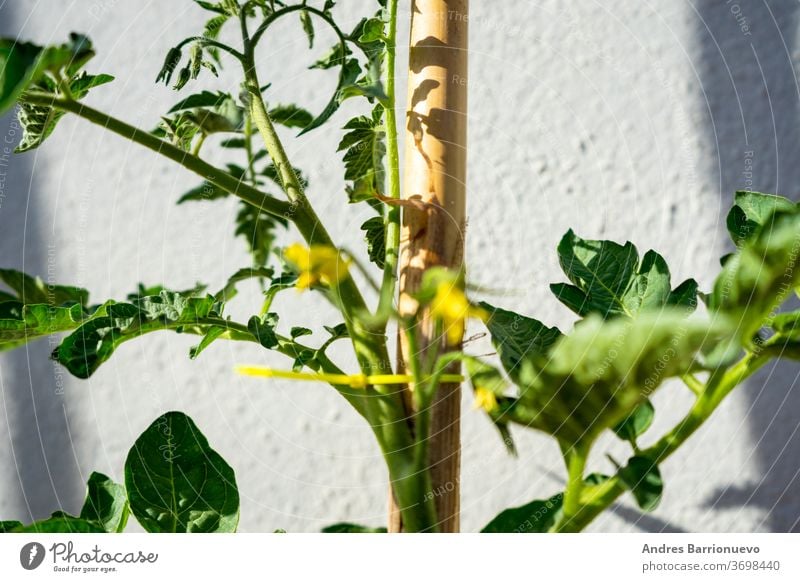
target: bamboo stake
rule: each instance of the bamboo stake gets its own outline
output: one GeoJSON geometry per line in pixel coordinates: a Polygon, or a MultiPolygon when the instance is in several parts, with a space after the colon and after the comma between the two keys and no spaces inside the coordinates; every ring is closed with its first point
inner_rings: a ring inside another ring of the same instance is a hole
{"type": "MultiPolygon", "coordinates": [[[[425,270],[436,265],[457,269],[462,267],[464,248],[466,195],[468,0],[412,0],[404,192],[404,199],[421,201],[425,204],[405,205],[401,238],[399,307],[401,314],[413,313],[417,306],[411,295],[417,290],[425,270]]],[[[432,411],[431,438],[428,459],[433,481],[431,494],[436,496],[439,532],[456,532],[459,528],[460,491],[460,383],[451,383],[440,386],[432,411]]],[[[417,330],[419,349],[424,353],[446,350],[442,338],[436,337],[432,322],[425,315],[417,330]]],[[[389,531],[403,531],[396,509],[390,512],[389,531]]],[[[400,341],[401,372],[405,357],[406,343],[400,341]]]]}

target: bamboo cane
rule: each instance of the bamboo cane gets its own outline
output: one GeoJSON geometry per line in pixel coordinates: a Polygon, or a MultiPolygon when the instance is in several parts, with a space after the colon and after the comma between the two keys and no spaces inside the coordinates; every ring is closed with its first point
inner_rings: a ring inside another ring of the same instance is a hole
{"type": "MultiPolygon", "coordinates": [[[[423,205],[405,206],[401,239],[399,308],[401,315],[412,313],[418,308],[411,295],[418,289],[423,272],[434,265],[458,269],[462,267],[464,248],[466,191],[468,0],[412,0],[404,192],[404,199],[422,201],[423,205]]],[[[440,387],[433,407],[428,461],[432,475],[432,494],[436,496],[438,531],[455,533],[459,528],[460,488],[460,384],[451,382],[440,387]]],[[[436,337],[433,323],[424,315],[417,329],[419,349],[423,352],[446,350],[441,338],[436,337]]],[[[390,512],[389,531],[403,531],[397,509],[390,512]]],[[[408,347],[400,338],[401,371],[408,347]]]]}

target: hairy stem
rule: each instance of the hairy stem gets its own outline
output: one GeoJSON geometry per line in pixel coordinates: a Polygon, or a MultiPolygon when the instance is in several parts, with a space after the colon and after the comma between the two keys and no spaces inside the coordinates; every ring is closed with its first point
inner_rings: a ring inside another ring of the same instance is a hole
{"type": "Polygon", "coordinates": [[[291,205],[276,199],[245,183],[228,173],[181,149],[145,131],[128,124],[109,115],[75,101],[59,98],[51,94],[34,91],[25,94],[25,101],[35,105],[47,106],[72,113],[162,155],[204,178],[211,183],[236,196],[248,203],[274,216],[285,217],[291,211],[291,205]]]}

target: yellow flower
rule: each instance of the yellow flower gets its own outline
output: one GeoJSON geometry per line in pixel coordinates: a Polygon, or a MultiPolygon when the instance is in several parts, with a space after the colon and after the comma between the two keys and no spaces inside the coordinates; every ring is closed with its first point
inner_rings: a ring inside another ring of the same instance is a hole
{"type": "Polygon", "coordinates": [[[457,345],[464,336],[466,318],[471,316],[486,319],[486,314],[484,310],[473,307],[462,290],[452,281],[444,281],[438,284],[436,292],[430,308],[432,317],[443,324],[449,345],[457,345]]]}
{"type": "Polygon", "coordinates": [[[487,413],[491,413],[497,409],[498,405],[496,397],[493,391],[479,387],[475,389],[475,393],[474,408],[483,408],[487,413]]]}
{"type": "Polygon", "coordinates": [[[298,270],[298,279],[296,285],[298,289],[306,289],[316,285],[334,286],[348,276],[349,261],[343,259],[337,249],[323,245],[313,245],[309,248],[295,242],[284,250],[284,257],[298,270]]]}

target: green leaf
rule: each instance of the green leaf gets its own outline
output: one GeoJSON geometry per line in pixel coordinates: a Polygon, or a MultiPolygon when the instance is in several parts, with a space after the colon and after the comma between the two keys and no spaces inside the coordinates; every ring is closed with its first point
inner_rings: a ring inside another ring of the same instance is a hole
{"type": "Polygon", "coordinates": [[[164,82],[164,84],[169,85],[170,81],[175,70],[179,64],[182,58],[182,53],[180,49],[176,48],[171,48],[166,55],[163,65],[158,74],[155,82],[157,83],[164,82]]]}
{"type": "MultiPolygon", "coordinates": [[[[213,40],[217,40],[224,25],[230,18],[230,14],[218,14],[207,21],[204,26],[203,37],[213,40]]],[[[205,49],[214,62],[218,65],[221,65],[220,54],[218,47],[207,45],[205,49]]]]}
{"type": "Polygon", "coordinates": [[[800,255],[800,212],[794,210],[790,212],[779,211],[766,220],[765,224],[745,241],[737,253],[726,262],[714,285],[713,291],[707,300],[711,312],[720,312],[728,316],[738,324],[741,338],[745,345],[750,345],[760,329],[783,302],[789,298],[800,282],[800,266],[798,262],[800,255]]]}
{"type": "MultiPolygon", "coordinates": [[[[74,375],[80,378],[88,378],[106,361],[121,344],[149,332],[171,329],[178,331],[186,327],[199,327],[204,331],[215,323],[200,324],[201,319],[207,319],[214,315],[215,299],[210,295],[194,296],[194,291],[184,294],[162,290],[159,295],[139,298],[133,303],[120,303],[108,302],[99,308],[93,315],[64,340],[52,355],[74,375]]],[[[218,318],[219,324],[224,325],[224,320],[218,318]]]]}
{"type": "Polygon", "coordinates": [[[350,202],[375,199],[377,194],[383,194],[385,174],[383,160],[386,154],[385,131],[381,116],[382,108],[376,106],[371,117],[361,116],[350,120],[344,127],[347,132],[339,143],[338,151],[345,151],[344,159],[345,167],[345,180],[350,181],[351,185],[348,189],[350,202]]]}
{"type": "Polygon", "coordinates": [[[305,109],[293,104],[277,105],[270,109],[269,114],[271,120],[276,123],[292,128],[302,128],[308,126],[313,120],[313,115],[305,109]]]}
{"type": "Polygon", "coordinates": [[[320,59],[308,68],[313,69],[326,70],[341,66],[346,62],[347,57],[352,54],[351,50],[345,44],[344,51],[341,44],[336,44],[320,59]]]}
{"type": "Polygon", "coordinates": [[[384,22],[378,18],[370,18],[364,22],[363,26],[362,26],[360,35],[358,38],[358,42],[362,44],[367,44],[384,40],[384,22]]]}
{"type": "Polygon", "coordinates": [[[99,526],[105,531],[111,533],[120,533],[124,530],[129,514],[129,507],[124,486],[113,482],[109,477],[94,471],[89,478],[87,496],[79,517],[84,520],[99,526]]]}
{"type": "Polygon", "coordinates": [[[370,261],[374,263],[379,269],[383,269],[385,264],[385,227],[383,217],[377,216],[369,219],[361,225],[361,230],[366,232],[367,249],[370,261]]]}
{"type": "Polygon", "coordinates": [[[30,43],[19,42],[15,39],[3,38],[0,42],[0,114],[10,109],[33,81],[37,80],[42,73],[40,60],[43,48],[30,43]]]}
{"type": "Polygon", "coordinates": [[[205,90],[201,92],[193,94],[181,100],[168,110],[168,114],[198,108],[209,108],[213,109],[222,106],[226,103],[233,100],[230,94],[221,92],[213,92],[205,90]]]}
{"type": "Polygon", "coordinates": [[[268,279],[272,279],[274,275],[274,270],[267,268],[255,268],[250,267],[239,269],[235,274],[231,275],[226,283],[225,287],[215,294],[215,299],[218,301],[227,302],[234,298],[237,293],[237,286],[240,282],[252,279],[257,279],[261,281],[268,279]]]}
{"type": "Polygon", "coordinates": [[[785,211],[792,212],[797,208],[796,204],[784,197],[768,194],[738,190],[735,194],[735,202],[728,215],[726,222],[728,230],[734,243],[738,246],[750,239],[763,227],[776,211],[785,211]]]}
{"type": "Polygon", "coordinates": [[[219,3],[211,2],[204,0],[194,0],[195,3],[206,10],[220,14],[229,14],[227,9],[219,3]]]}
{"type": "Polygon", "coordinates": [[[307,10],[300,10],[300,18],[303,29],[308,39],[309,43],[309,48],[313,48],[315,36],[315,32],[311,15],[307,10]]]}
{"type": "Polygon", "coordinates": [[[13,299],[26,304],[36,304],[40,303],[55,306],[75,304],[85,306],[88,301],[88,291],[79,287],[47,284],[38,277],[34,277],[19,271],[8,269],[0,269],[0,280],[15,294],[13,299]]]}
{"type": "Polygon", "coordinates": [[[262,316],[252,316],[248,323],[248,329],[260,344],[267,349],[271,349],[278,346],[279,342],[276,332],[279,316],[274,313],[268,313],[262,316]]]}
{"type": "Polygon", "coordinates": [[[332,341],[347,338],[349,337],[349,334],[347,326],[345,323],[341,323],[334,326],[322,326],[331,336],[328,341],[332,341]]]}
{"type": "Polygon", "coordinates": [[[44,78],[45,73],[62,73],[70,80],[84,64],[94,56],[91,41],[83,35],[72,33],[68,42],[63,45],[43,47],[9,38],[0,38],[0,115],[11,108],[22,96],[24,92],[44,78]]]}
{"type": "Polygon", "coordinates": [[[387,529],[384,527],[372,527],[355,524],[353,523],[343,522],[328,526],[322,529],[320,533],[387,533],[387,529]]]}
{"type": "Polygon", "coordinates": [[[13,533],[35,533],[39,534],[48,533],[105,533],[105,530],[100,526],[92,522],[79,518],[66,515],[67,514],[55,514],[51,517],[14,530],[13,533]]]}
{"type": "Polygon", "coordinates": [[[236,218],[236,235],[245,238],[253,258],[253,267],[262,268],[267,264],[275,241],[277,228],[286,226],[286,222],[246,202],[241,202],[239,211],[236,218]]]}
{"type": "Polygon", "coordinates": [[[192,95],[175,104],[162,119],[160,128],[171,140],[174,144],[188,150],[194,137],[199,132],[206,135],[221,133],[240,132],[244,125],[244,109],[228,94],[219,92],[215,93],[204,91],[192,95]]]}
{"type": "Polygon", "coordinates": [[[559,493],[546,500],[536,500],[522,506],[506,509],[499,514],[482,529],[480,533],[545,533],[554,525],[562,510],[563,494],[559,493]]]}
{"type": "Polygon", "coordinates": [[[485,302],[481,302],[479,306],[489,313],[489,318],[486,324],[492,338],[492,342],[500,357],[502,365],[512,379],[518,379],[522,363],[528,360],[534,360],[544,357],[562,335],[556,327],[549,328],[537,320],[510,311],[495,307],[485,302]]]}
{"type": "Polygon", "coordinates": [[[636,447],[637,440],[652,424],[655,412],[654,406],[650,400],[646,399],[633,410],[630,415],[613,428],[618,437],[629,442],[636,447]]]}
{"type": "Polygon", "coordinates": [[[643,310],[658,309],[669,304],[685,306],[690,313],[694,308],[695,299],[691,295],[697,284],[691,280],[685,281],[673,292],[671,288],[669,269],[662,256],[651,250],[646,253],[640,263],[636,247],[629,242],[623,246],[611,241],[585,240],[577,237],[571,229],[564,236],[558,246],[559,259],[563,270],[572,284],[551,284],[551,290],[561,302],[581,316],[597,313],[606,318],[622,315],[633,316],[643,310]]]}
{"type": "Polygon", "coordinates": [[[649,459],[641,456],[635,456],[630,458],[627,465],[618,471],[618,475],[623,485],[631,491],[639,507],[644,511],[652,511],[657,507],[661,499],[663,488],[663,483],[658,466],[649,459]]]}
{"type": "Polygon", "coordinates": [[[79,304],[71,307],[55,307],[44,304],[25,305],[19,302],[7,301],[0,304],[0,351],[11,349],[48,335],[71,330],[79,326],[84,319],[85,315],[79,304]]]}
{"type": "Polygon", "coordinates": [[[563,443],[591,442],[602,431],[617,425],[625,418],[668,378],[686,373],[695,365],[697,357],[714,347],[731,332],[730,324],[719,318],[713,323],[697,320],[687,320],[683,309],[665,308],[660,312],[644,312],[635,319],[619,318],[607,321],[597,314],[589,315],[570,335],[564,336],[552,347],[546,361],[524,361],[519,376],[520,391],[519,400],[527,409],[536,411],[536,416],[529,425],[555,436],[563,443]]]}
{"type": "Polygon", "coordinates": [[[15,101],[19,101],[18,117],[23,130],[22,139],[15,152],[24,152],[38,147],[52,132],[64,113],[49,106],[31,104],[25,100],[25,91],[35,89],[55,95],[66,91],[63,87],[56,85],[56,79],[63,78],[73,99],[81,99],[94,87],[110,82],[114,78],[108,75],[88,75],[79,69],[95,55],[90,40],[85,36],[72,33],[69,42],[59,46],[38,47],[29,43],[21,43],[8,39],[0,39],[0,113],[10,108],[15,101]]]}
{"type": "Polygon", "coordinates": [[[0,533],[10,533],[15,531],[24,527],[22,523],[18,521],[0,521],[0,533]]]}
{"type": "Polygon", "coordinates": [[[141,434],[129,452],[125,465],[125,483],[132,512],[144,529],[152,533],[230,533],[236,530],[239,518],[239,496],[234,471],[211,446],[191,418],[180,412],[173,411],[160,416],[141,434]]]}
{"type": "Polygon", "coordinates": [[[296,339],[300,337],[311,335],[313,334],[313,330],[303,327],[292,327],[290,331],[290,335],[292,339],[296,339]]]}
{"type": "Polygon", "coordinates": [[[200,343],[196,346],[190,348],[190,359],[195,359],[212,343],[227,331],[226,327],[218,326],[213,326],[208,328],[200,343]]]}
{"type": "MultiPolygon", "coordinates": [[[[18,112],[18,118],[23,131],[23,137],[14,152],[21,153],[37,148],[51,135],[60,119],[65,115],[65,111],[57,110],[50,106],[36,105],[26,102],[23,94],[18,112]]],[[[81,99],[93,88],[111,82],[115,78],[109,75],[88,75],[81,73],[72,79],[69,84],[73,99],[81,99]]],[[[55,92],[55,86],[52,82],[43,80],[38,87],[49,92],[55,92]]]]}
{"type": "Polygon", "coordinates": [[[329,120],[339,108],[341,104],[349,95],[346,94],[346,88],[354,84],[361,72],[360,65],[356,59],[347,59],[342,63],[337,88],[335,92],[321,113],[307,126],[301,131],[299,135],[307,133],[319,127],[329,120]]]}

